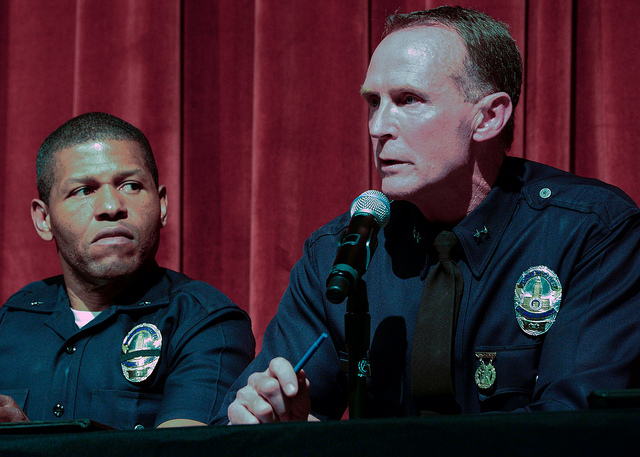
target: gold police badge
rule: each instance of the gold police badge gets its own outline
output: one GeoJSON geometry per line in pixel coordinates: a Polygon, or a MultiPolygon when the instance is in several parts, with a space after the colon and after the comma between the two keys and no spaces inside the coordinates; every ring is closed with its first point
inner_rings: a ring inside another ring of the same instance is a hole
{"type": "Polygon", "coordinates": [[[516,318],[522,330],[529,335],[536,336],[546,333],[554,322],[560,307],[562,294],[562,287],[558,277],[554,271],[545,266],[538,266],[527,269],[520,277],[515,288],[515,308],[516,318]]]}
{"type": "Polygon", "coordinates": [[[127,334],[123,341],[121,359],[121,366],[124,377],[129,381],[136,383],[144,381],[150,377],[158,363],[160,358],[162,343],[162,336],[160,331],[154,324],[144,323],[136,326],[127,334]]]}

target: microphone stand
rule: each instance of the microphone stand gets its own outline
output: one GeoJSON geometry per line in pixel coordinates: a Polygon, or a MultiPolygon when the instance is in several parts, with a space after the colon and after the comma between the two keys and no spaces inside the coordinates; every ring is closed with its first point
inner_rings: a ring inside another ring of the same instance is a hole
{"type": "Polygon", "coordinates": [[[368,301],[365,282],[359,277],[354,288],[349,294],[347,300],[347,307],[345,317],[345,340],[348,353],[348,389],[349,419],[360,419],[366,417],[366,402],[367,398],[366,389],[367,379],[370,375],[370,367],[368,357],[370,338],[370,318],[368,301]]]}

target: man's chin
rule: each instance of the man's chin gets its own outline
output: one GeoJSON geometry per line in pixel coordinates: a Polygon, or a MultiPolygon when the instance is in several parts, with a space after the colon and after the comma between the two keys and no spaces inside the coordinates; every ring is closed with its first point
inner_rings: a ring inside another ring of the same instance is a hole
{"type": "Polygon", "coordinates": [[[383,180],[381,188],[382,192],[391,200],[410,200],[413,194],[412,189],[402,183],[395,182],[391,179],[389,180],[383,180]]]}
{"type": "Polygon", "coordinates": [[[422,181],[416,177],[402,177],[397,175],[382,178],[381,191],[391,200],[404,200],[419,205],[427,199],[432,204],[442,204],[435,201],[438,189],[442,190],[443,186],[443,181],[432,181],[426,182],[422,181]]]}
{"type": "Polygon", "coordinates": [[[124,262],[120,261],[116,262],[111,261],[97,264],[92,266],[89,273],[96,282],[108,283],[111,282],[118,282],[129,279],[143,269],[143,262],[124,262]]]}

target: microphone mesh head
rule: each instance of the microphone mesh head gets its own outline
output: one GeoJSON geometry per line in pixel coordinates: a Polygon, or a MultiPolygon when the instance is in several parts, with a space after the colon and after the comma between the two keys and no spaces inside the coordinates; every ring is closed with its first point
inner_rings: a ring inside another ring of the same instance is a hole
{"type": "Polygon", "coordinates": [[[369,214],[374,216],[381,228],[383,228],[388,222],[390,218],[390,203],[387,197],[381,192],[374,190],[368,190],[363,193],[352,202],[351,209],[351,217],[362,214],[369,214]]]}

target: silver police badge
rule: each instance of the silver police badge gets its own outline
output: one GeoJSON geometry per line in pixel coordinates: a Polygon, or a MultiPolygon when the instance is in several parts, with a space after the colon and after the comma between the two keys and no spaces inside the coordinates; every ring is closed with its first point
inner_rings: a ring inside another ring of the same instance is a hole
{"type": "Polygon", "coordinates": [[[143,323],[134,327],[126,336],[123,341],[121,359],[121,366],[124,377],[129,381],[136,383],[144,381],[150,377],[158,363],[160,358],[162,343],[162,336],[160,331],[155,325],[147,323],[143,323]]]}
{"type": "Polygon", "coordinates": [[[562,295],[562,287],[558,277],[554,271],[545,266],[538,266],[527,269],[520,277],[515,288],[515,308],[516,318],[522,330],[529,335],[536,336],[546,333],[554,322],[560,307],[562,295]]]}

